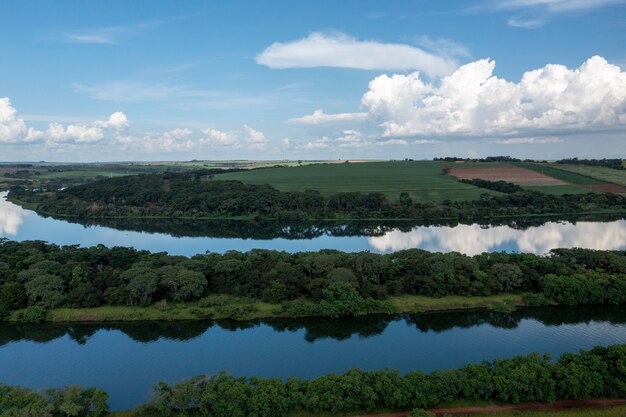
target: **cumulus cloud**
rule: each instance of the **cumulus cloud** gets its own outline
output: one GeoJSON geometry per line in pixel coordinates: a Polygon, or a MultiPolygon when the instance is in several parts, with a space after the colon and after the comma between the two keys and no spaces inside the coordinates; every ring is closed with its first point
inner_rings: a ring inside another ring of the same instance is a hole
{"type": "Polygon", "coordinates": [[[308,37],[289,42],[276,42],[260,53],[256,58],[257,63],[267,66],[273,69],[296,68],[330,67],[351,68],[369,70],[419,70],[430,76],[435,77],[451,73],[456,67],[455,62],[451,59],[434,54],[413,46],[403,44],[383,43],[372,41],[361,41],[341,33],[335,34],[329,34],[313,32],[308,37]]]}
{"type": "Polygon", "coordinates": [[[419,139],[412,142],[414,144],[418,145],[437,144],[442,142],[435,140],[419,139]]]}
{"type": "Polygon", "coordinates": [[[302,149],[310,150],[315,149],[325,149],[330,147],[331,145],[330,144],[331,140],[327,137],[322,137],[307,143],[301,146],[302,149]]]}
{"type": "Polygon", "coordinates": [[[17,116],[17,110],[12,105],[8,97],[0,98],[0,142],[8,143],[29,142],[41,137],[41,132],[39,132],[34,129],[27,127],[23,119],[17,116]]]}
{"type": "Polygon", "coordinates": [[[317,109],[311,114],[296,118],[287,119],[287,123],[309,125],[315,125],[347,122],[349,123],[363,121],[369,117],[369,113],[345,113],[329,114],[325,113],[323,109],[317,109]]]}
{"type": "Polygon", "coordinates": [[[242,148],[261,150],[265,149],[267,147],[268,141],[263,132],[255,129],[245,124],[240,130],[221,131],[216,129],[211,128],[202,130],[205,136],[205,137],[200,140],[201,144],[206,145],[210,147],[235,149],[242,148]]]}
{"type": "Polygon", "coordinates": [[[47,141],[51,143],[66,142],[87,143],[100,141],[104,138],[107,130],[121,131],[127,128],[128,124],[128,120],[125,114],[121,112],[114,113],[106,120],[97,120],[90,124],[71,124],[65,125],[55,122],[49,124],[47,130],[41,131],[27,126],[23,119],[18,117],[16,109],[12,106],[8,97],[0,98],[0,142],[20,144],[18,143],[27,143],[39,140],[47,141]]]}
{"type": "Polygon", "coordinates": [[[554,129],[571,131],[585,129],[609,129],[626,124],[626,74],[617,66],[609,64],[603,57],[595,56],[586,61],[578,68],[573,70],[561,65],[550,65],[525,73],[519,83],[510,82],[493,75],[495,64],[494,60],[484,59],[461,66],[452,74],[441,79],[439,85],[422,81],[419,72],[403,75],[382,75],[369,82],[369,91],[364,94],[361,103],[378,121],[383,130],[383,136],[446,135],[480,135],[515,134],[526,131],[549,131],[554,129]]]}

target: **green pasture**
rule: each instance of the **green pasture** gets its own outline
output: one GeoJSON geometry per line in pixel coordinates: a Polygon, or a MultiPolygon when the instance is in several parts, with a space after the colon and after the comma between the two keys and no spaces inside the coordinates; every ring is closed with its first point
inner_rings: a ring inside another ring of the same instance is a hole
{"type": "Polygon", "coordinates": [[[626,186],[626,170],[620,170],[604,167],[602,167],[579,165],[553,164],[560,170],[585,176],[601,181],[612,183],[624,186],[626,186]]]}
{"type": "Polygon", "coordinates": [[[214,178],[224,180],[238,180],[245,183],[260,184],[269,184],[282,191],[293,191],[316,190],[325,195],[341,192],[379,192],[385,194],[388,199],[396,200],[403,191],[409,193],[414,200],[422,202],[450,200],[469,200],[479,198],[481,194],[500,194],[495,192],[457,182],[454,177],[443,175],[442,163],[437,161],[396,161],[394,162],[380,162],[317,164],[294,167],[271,168],[242,172],[220,174],[214,178]]]}

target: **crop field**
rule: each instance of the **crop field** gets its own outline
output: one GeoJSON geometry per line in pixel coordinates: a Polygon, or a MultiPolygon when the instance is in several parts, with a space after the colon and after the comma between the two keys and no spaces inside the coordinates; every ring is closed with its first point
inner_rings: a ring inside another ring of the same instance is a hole
{"type": "Polygon", "coordinates": [[[623,186],[626,186],[626,170],[617,170],[612,168],[591,166],[579,165],[554,164],[555,167],[561,170],[582,175],[598,180],[616,184],[623,186]]]}
{"type": "Polygon", "coordinates": [[[500,194],[467,184],[460,183],[453,177],[444,175],[442,170],[443,166],[439,161],[397,161],[392,162],[341,163],[331,164],[319,164],[287,168],[273,168],[217,175],[216,179],[229,179],[255,184],[269,184],[283,191],[303,191],[308,189],[317,190],[323,194],[327,195],[339,192],[379,192],[385,194],[388,199],[396,200],[403,191],[409,193],[414,200],[422,202],[450,200],[469,200],[479,198],[481,194],[500,194]]]}
{"type": "Polygon", "coordinates": [[[626,193],[626,171],[617,170],[609,168],[578,165],[549,164],[529,163],[515,164],[517,165],[543,173],[577,186],[583,189],[587,192],[599,192],[626,193]]]}
{"type": "Polygon", "coordinates": [[[481,179],[491,181],[498,181],[500,180],[524,186],[557,186],[566,185],[566,182],[540,172],[516,166],[487,166],[491,164],[485,163],[483,167],[459,167],[455,164],[448,174],[460,179],[481,179]]]}

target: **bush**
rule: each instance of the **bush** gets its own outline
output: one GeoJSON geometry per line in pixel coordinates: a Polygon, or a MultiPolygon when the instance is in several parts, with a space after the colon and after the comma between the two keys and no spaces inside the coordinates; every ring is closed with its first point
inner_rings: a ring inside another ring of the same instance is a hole
{"type": "Polygon", "coordinates": [[[32,306],[21,310],[18,310],[15,314],[15,319],[22,322],[29,323],[39,324],[46,320],[48,312],[44,307],[38,306],[32,306]]]}

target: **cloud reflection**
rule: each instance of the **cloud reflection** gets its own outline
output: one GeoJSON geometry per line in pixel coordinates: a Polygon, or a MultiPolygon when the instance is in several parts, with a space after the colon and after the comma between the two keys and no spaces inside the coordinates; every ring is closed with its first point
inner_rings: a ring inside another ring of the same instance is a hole
{"type": "Polygon", "coordinates": [[[19,228],[23,222],[24,214],[24,209],[5,200],[7,193],[4,192],[0,194],[0,236],[9,235],[13,236],[17,235],[19,228]]]}
{"type": "Polygon", "coordinates": [[[539,254],[545,254],[552,249],[577,247],[593,249],[610,250],[626,249],[626,219],[610,222],[579,222],[575,224],[568,222],[550,222],[523,230],[515,229],[509,226],[498,226],[486,227],[475,224],[437,227],[415,227],[411,232],[391,231],[382,236],[368,238],[369,244],[376,250],[382,252],[392,252],[412,248],[419,248],[436,252],[450,252],[455,251],[471,255],[497,250],[515,251],[539,254]]]}

